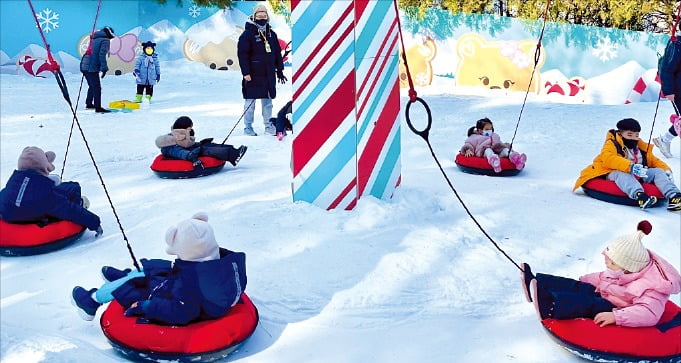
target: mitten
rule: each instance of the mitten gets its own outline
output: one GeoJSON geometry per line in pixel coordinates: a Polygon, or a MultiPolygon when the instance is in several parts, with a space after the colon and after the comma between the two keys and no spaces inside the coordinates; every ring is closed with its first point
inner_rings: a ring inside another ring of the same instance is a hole
{"type": "Polygon", "coordinates": [[[132,306],[126,310],[125,311],[124,315],[129,317],[130,316],[139,316],[144,315],[145,311],[144,312],[144,308],[148,303],[148,301],[145,301],[141,302],[135,302],[134,307],[132,306]]]}
{"type": "Polygon", "coordinates": [[[287,82],[289,80],[285,76],[283,72],[283,70],[278,70],[277,73],[277,78],[279,82],[279,83],[283,84],[287,82]]]}
{"type": "Polygon", "coordinates": [[[103,71],[101,75],[102,80],[105,76],[107,72],[108,71],[103,71]]]}
{"type": "Polygon", "coordinates": [[[674,181],[673,176],[673,174],[671,170],[666,170],[665,173],[667,176],[669,180],[673,182],[674,181]]]}
{"type": "Polygon", "coordinates": [[[631,168],[630,169],[630,173],[638,177],[643,177],[647,176],[647,167],[645,167],[641,164],[632,164],[631,168]]]}
{"type": "Polygon", "coordinates": [[[100,237],[103,233],[103,229],[102,229],[101,225],[96,229],[95,238],[96,238],[100,237]]]}
{"type": "Polygon", "coordinates": [[[156,81],[157,83],[160,82],[160,74],[158,74],[156,78],[156,81]]]}

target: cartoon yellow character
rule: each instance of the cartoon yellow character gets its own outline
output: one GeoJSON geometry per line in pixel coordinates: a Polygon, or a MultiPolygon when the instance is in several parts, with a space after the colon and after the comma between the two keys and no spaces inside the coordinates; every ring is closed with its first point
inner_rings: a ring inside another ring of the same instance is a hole
{"type": "MultiPolygon", "coordinates": [[[[407,60],[414,85],[419,86],[427,86],[431,84],[433,74],[431,62],[436,54],[436,45],[433,39],[428,36],[422,43],[416,44],[409,47],[406,51],[407,60]]],[[[406,70],[403,63],[402,54],[400,49],[399,58],[399,70],[400,88],[409,88],[406,70]]]]}
{"type": "Polygon", "coordinates": [[[190,39],[186,39],[183,45],[183,50],[185,57],[189,60],[203,63],[212,69],[223,70],[235,70],[240,71],[237,54],[237,41],[233,37],[227,36],[218,44],[209,42],[202,46],[198,45],[196,42],[190,39]]]}
{"type": "Polygon", "coordinates": [[[496,41],[488,42],[478,34],[470,33],[461,37],[457,43],[457,52],[459,59],[455,77],[458,86],[478,86],[493,89],[499,89],[511,91],[526,91],[529,83],[529,92],[538,93],[541,88],[539,78],[540,70],[545,61],[545,55],[542,51],[535,70],[534,67],[534,58],[537,41],[533,40],[509,41],[496,41]]]}

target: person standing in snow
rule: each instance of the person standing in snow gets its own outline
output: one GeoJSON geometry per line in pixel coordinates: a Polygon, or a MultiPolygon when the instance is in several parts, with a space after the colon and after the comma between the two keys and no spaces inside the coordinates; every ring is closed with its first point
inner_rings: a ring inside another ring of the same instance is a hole
{"type": "Polygon", "coordinates": [[[101,103],[101,94],[102,90],[99,73],[100,71],[102,80],[108,71],[107,58],[110,46],[110,39],[114,38],[114,30],[110,27],[105,27],[101,30],[94,32],[90,41],[90,46],[81,60],[80,69],[87,81],[88,85],[88,90],[86,100],[86,109],[94,109],[98,113],[107,113],[112,111],[102,108],[101,103]]]}
{"type": "Polygon", "coordinates": [[[273,125],[269,123],[272,113],[272,101],[276,96],[276,80],[284,84],[287,80],[283,73],[283,60],[277,34],[270,28],[268,11],[264,5],[256,5],[253,14],[245,25],[245,29],[238,39],[237,51],[239,63],[243,77],[242,84],[242,93],[245,101],[244,108],[244,121],[245,125],[244,135],[257,136],[253,128],[255,105],[255,100],[260,98],[265,133],[269,135],[275,135],[276,131],[273,125]]]}
{"type": "Polygon", "coordinates": [[[133,74],[136,80],[137,86],[135,102],[137,103],[141,103],[143,94],[146,90],[146,97],[148,102],[151,102],[153,94],[154,85],[160,82],[160,67],[157,54],[155,50],[156,43],[148,41],[141,44],[143,52],[138,58],[135,64],[133,74]]]}
{"type": "Polygon", "coordinates": [[[91,230],[96,232],[96,238],[103,233],[99,217],[88,210],[89,202],[81,193],[80,185],[76,182],[61,182],[59,176],[48,174],[55,169],[53,163],[56,156],[51,150],[46,152],[37,147],[30,146],[24,148],[18,160],[17,168],[10,177],[5,188],[0,191],[0,219],[10,223],[23,223],[32,222],[45,224],[55,220],[68,220],[86,227],[91,230]]]}
{"type": "Polygon", "coordinates": [[[573,188],[574,191],[592,178],[603,177],[614,182],[629,198],[636,200],[642,209],[652,206],[657,202],[657,197],[646,195],[641,183],[653,183],[668,200],[667,210],[672,211],[681,211],[681,190],[674,184],[671,170],[668,165],[654,155],[652,151],[654,147],[639,139],[639,134],[641,130],[640,124],[635,119],[627,118],[616,122],[617,130],[613,129],[608,131],[600,154],[596,156],[592,164],[583,169],[573,188]]]}
{"type": "MultiPolygon", "coordinates": [[[[661,91],[664,96],[674,104],[675,111],[680,117],[681,107],[681,40],[673,34],[670,40],[666,47],[665,52],[659,62],[658,69],[661,85],[661,91]]],[[[669,158],[673,157],[670,148],[671,141],[678,135],[673,125],[663,134],[658,137],[653,138],[653,143],[658,147],[665,157],[669,158]]]]}
{"type": "Polygon", "coordinates": [[[528,302],[534,302],[537,313],[541,321],[548,318],[559,319],[589,318],[602,327],[613,324],[628,327],[644,327],[655,326],[659,321],[665,309],[665,305],[671,294],[678,294],[681,290],[681,276],[678,270],[664,259],[646,248],[641,241],[644,236],[650,233],[652,226],[648,221],[642,221],[638,224],[636,233],[620,236],[611,241],[603,252],[606,270],[585,275],[576,280],[542,273],[533,274],[529,265],[524,262],[521,266],[521,283],[528,302]]]}

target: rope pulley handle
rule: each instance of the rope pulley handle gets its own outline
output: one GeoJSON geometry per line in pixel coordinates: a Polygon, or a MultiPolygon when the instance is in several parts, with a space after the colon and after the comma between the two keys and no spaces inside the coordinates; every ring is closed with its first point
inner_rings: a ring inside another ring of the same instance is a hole
{"type": "Polygon", "coordinates": [[[429,132],[431,128],[432,124],[432,117],[430,108],[424,100],[416,96],[415,99],[408,102],[406,106],[405,115],[406,121],[408,126],[412,132],[421,137],[428,143],[429,132]],[[410,108],[412,104],[417,102],[421,103],[426,110],[427,118],[427,123],[423,130],[418,130],[413,124],[410,118],[410,108]]]}

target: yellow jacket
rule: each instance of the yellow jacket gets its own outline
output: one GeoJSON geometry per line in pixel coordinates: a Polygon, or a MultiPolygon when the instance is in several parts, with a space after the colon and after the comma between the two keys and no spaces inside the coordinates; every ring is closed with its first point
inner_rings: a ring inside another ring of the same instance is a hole
{"type": "MultiPolygon", "coordinates": [[[[614,130],[609,130],[606,135],[606,138],[601,151],[596,157],[591,165],[582,170],[580,176],[574,186],[573,191],[580,187],[589,180],[609,173],[612,171],[617,170],[628,173],[632,164],[630,160],[626,158],[624,144],[621,135],[614,130]]],[[[642,164],[650,168],[659,168],[665,170],[670,170],[669,166],[652,153],[654,146],[639,139],[638,147],[643,157],[642,164]]]]}

